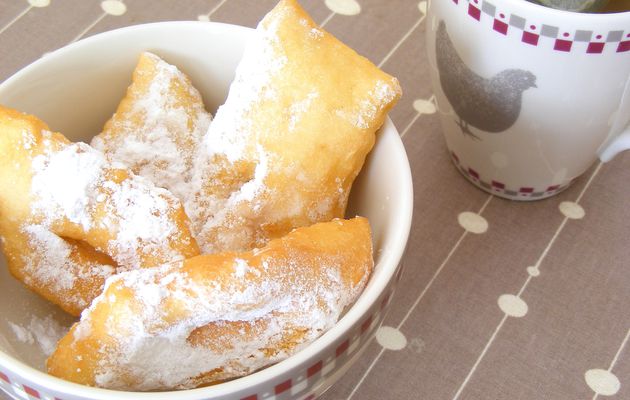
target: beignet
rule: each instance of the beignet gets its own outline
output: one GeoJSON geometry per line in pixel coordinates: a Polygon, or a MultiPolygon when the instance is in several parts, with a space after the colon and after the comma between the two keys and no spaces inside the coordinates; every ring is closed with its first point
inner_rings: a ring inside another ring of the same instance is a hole
{"type": "Polygon", "coordinates": [[[115,114],[93,144],[159,186],[169,188],[181,199],[192,222],[193,233],[203,251],[209,253],[231,250],[241,251],[264,245],[269,239],[280,237],[296,227],[343,217],[352,184],[374,143],[376,130],[381,126],[388,111],[400,97],[401,91],[397,81],[317,26],[294,0],[279,3],[260,24],[239,65],[227,99],[199,145],[195,147],[204,118],[203,103],[187,78],[156,56],[144,52],[135,70],[133,82],[115,114]],[[161,142],[174,142],[182,161],[171,160],[172,145],[167,146],[167,155],[163,157],[161,142]],[[169,123],[176,104],[180,121],[188,120],[188,125],[169,123]],[[185,145],[177,145],[184,138],[190,139],[185,145]],[[152,105],[151,112],[145,110],[147,103],[152,105]]]}
{"type": "Polygon", "coordinates": [[[50,132],[48,127],[35,117],[0,106],[0,188],[0,234],[2,246],[11,273],[30,288],[76,316],[100,291],[105,278],[119,269],[129,269],[159,265],[168,261],[190,257],[199,254],[198,247],[189,230],[189,223],[179,200],[167,191],[156,187],[148,180],[134,175],[120,164],[114,165],[100,153],[83,143],[72,143],[59,133],[50,132]]]}
{"type": "Polygon", "coordinates": [[[109,156],[114,160],[123,163],[135,173],[148,179],[158,186],[165,188],[182,200],[186,195],[192,175],[194,157],[202,137],[206,133],[212,117],[206,112],[201,96],[191,83],[188,77],[174,66],[169,64],[150,52],[143,52],[133,73],[132,82],[114,114],[104,127],[103,132],[92,139],[91,145],[109,156]]]}
{"type": "Polygon", "coordinates": [[[247,250],[264,244],[270,239],[283,236],[293,228],[343,217],[351,187],[375,141],[375,132],[383,123],[389,110],[402,94],[398,81],[317,26],[295,0],[281,0],[275,8],[261,21],[240,62],[226,102],[218,110],[203,141],[193,181],[199,190],[193,197],[185,200],[185,208],[192,221],[194,233],[204,252],[247,250]]]}
{"type": "Polygon", "coordinates": [[[124,272],[108,279],[105,290],[82,315],[81,319],[61,341],[47,363],[49,374],[77,383],[119,390],[160,390],[192,388],[244,375],[284,359],[298,351],[334,325],[345,308],[354,302],[365,286],[373,268],[372,249],[369,226],[366,219],[358,217],[351,220],[337,220],[297,229],[282,238],[270,241],[267,246],[243,253],[229,252],[211,255],[203,255],[155,268],[124,272]]]}

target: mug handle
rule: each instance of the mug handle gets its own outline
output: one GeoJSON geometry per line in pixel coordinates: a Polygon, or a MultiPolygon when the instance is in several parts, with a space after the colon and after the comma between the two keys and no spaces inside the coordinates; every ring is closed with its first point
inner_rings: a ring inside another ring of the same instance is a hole
{"type": "Polygon", "coordinates": [[[602,162],[609,162],[613,158],[619,153],[625,150],[630,149],[630,126],[629,126],[617,136],[613,138],[611,142],[602,150],[599,153],[599,157],[602,162]]]}
{"type": "Polygon", "coordinates": [[[609,139],[602,145],[598,151],[598,156],[602,162],[607,162],[611,160],[619,153],[630,148],[630,75],[627,80],[616,120],[614,122],[610,132],[609,139]]]}

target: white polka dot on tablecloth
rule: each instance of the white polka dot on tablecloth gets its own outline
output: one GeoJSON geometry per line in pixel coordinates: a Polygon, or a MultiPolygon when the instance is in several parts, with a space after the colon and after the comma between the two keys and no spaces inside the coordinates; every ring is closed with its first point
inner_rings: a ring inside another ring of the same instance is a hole
{"type": "Polygon", "coordinates": [[[359,14],[361,11],[361,7],[359,3],[355,0],[325,0],[326,6],[332,11],[338,14],[350,16],[359,14]]]}
{"type": "Polygon", "coordinates": [[[28,0],[29,5],[40,8],[42,7],[46,7],[50,5],[50,0],[28,0]]]}
{"type": "Polygon", "coordinates": [[[593,369],[586,371],[584,377],[587,384],[595,393],[605,396],[611,396],[617,393],[620,388],[620,381],[614,374],[607,370],[601,369],[593,369]]]}
{"type": "Polygon", "coordinates": [[[124,14],[127,10],[126,5],[122,1],[118,0],[106,0],[101,2],[101,7],[105,13],[114,16],[119,16],[124,14]]]}
{"type": "Polygon", "coordinates": [[[583,208],[578,204],[574,202],[568,201],[560,202],[559,209],[564,216],[570,219],[580,219],[585,216],[585,212],[583,208]]]}
{"type": "Polygon", "coordinates": [[[538,267],[534,266],[530,266],[526,268],[528,274],[533,277],[537,277],[540,275],[540,271],[538,267]]]}
{"type": "Polygon", "coordinates": [[[376,335],[376,339],[379,344],[384,348],[390,350],[400,350],[406,347],[407,343],[407,338],[403,335],[401,331],[393,327],[387,326],[382,326],[377,330],[376,335]]]}
{"type": "Polygon", "coordinates": [[[501,310],[506,314],[511,317],[522,317],[526,315],[528,311],[528,306],[521,298],[514,295],[508,294],[502,294],[498,299],[498,304],[501,310]]]}
{"type": "Polygon", "coordinates": [[[211,21],[210,20],[209,16],[205,14],[201,14],[197,16],[198,21],[207,22],[211,21]]]}
{"type": "Polygon", "coordinates": [[[413,108],[420,114],[434,114],[437,110],[434,102],[430,99],[429,100],[425,99],[416,99],[413,103],[413,108]]]}
{"type": "Polygon", "coordinates": [[[481,234],[486,232],[488,228],[488,224],[485,218],[480,215],[476,213],[471,212],[463,212],[458,215],[458,222],[466,231],[477,234],[481,234]]]}

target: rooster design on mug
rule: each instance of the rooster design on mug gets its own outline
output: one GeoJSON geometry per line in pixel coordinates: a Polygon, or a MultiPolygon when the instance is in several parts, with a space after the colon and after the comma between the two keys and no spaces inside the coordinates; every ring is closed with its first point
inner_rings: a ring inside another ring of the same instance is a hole
{"type": "Polygon", "coordinates": [[[508,129],[516,122],[521,111],[523,92],[530,88],[536,88],[536,77],[532,72],[520,69],[506,69],[489,78],[481,77],[469,68],[463,61],[455,49],[446,29],[445,21],[440,21],[436,35],[436,57],[441,87],[457,116],[457,122],[463,133],[476,139],[480,138],[470,131],[469,125],[483,131],[490,133],[499,133],[508,129]]]}

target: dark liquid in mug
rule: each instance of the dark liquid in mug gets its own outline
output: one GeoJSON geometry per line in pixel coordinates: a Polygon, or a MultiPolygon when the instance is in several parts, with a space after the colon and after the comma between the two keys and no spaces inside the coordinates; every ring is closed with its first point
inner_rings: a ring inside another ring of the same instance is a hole
{"type": "Polygon", "coordinates": [[[630,11],[630,0],[609,0],[607,4],[601,9],[596,12],[600,13],[610,13],[623,12],[630,11]]]}

